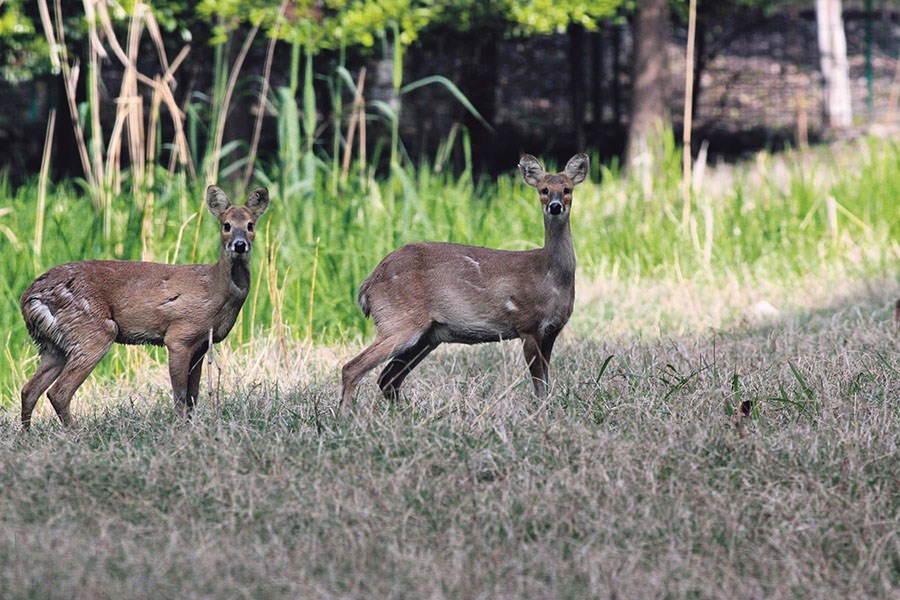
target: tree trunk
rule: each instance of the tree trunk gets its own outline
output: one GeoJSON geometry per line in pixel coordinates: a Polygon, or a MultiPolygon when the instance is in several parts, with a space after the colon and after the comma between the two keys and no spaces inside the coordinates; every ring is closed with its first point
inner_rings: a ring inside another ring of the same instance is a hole
{"type": "Polygon", "coordinates": [[[816,13],[820,62],[824,83],[824,107],[825,119],[831,128],[841,128],[849,126],[852,121],[851,97],[845,33],[842,18],[841,0],[816,0],[816,13]]]}
{"type": "Polygon", "coordinates": [[[660,137],[671,125],[671,116],[669,110],[669,71],[667,54],[670,26],[670,18],[667,0],[647,0],[640,3],[634,15],[633,28],[634,47],[632,61],[632,82],[628,139],[626,155],[626,165],[631,166],[637,162],[655,161],[654,155],[659,146],[660,137]]]}

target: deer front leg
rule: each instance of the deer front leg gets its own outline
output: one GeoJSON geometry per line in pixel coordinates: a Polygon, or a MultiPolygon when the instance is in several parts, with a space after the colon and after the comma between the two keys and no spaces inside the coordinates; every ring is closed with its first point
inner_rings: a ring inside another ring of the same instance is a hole
{"type": "Polygon", "coordinates": [[[191,358],[188,378],[186,404],[187,408],[189,412],[193,409],[199,399],[199,387],[201,379],[204,357],[208,348],[208,342],[204,342],[199,349],[194,352],[191,358]]]}
{"type": "Polygon", "coordinates": [[[167,342],[169,370],[172,387],[176,413],[180,417],[189,417],[192,407],[189,403],[188,392],[188,385],[191,366],[191,359],[193,354],[190,347],[177,341],[167,342]]]}
{"type": "Polygon", "coordinates": [[[554,332],[543,336],[529,336],[524,338],[524,344],[523,348],[527,364],[531,373],[536,396],[541,400],[546,399],[549,382],[549,364],[552,351],[558,332],[554,332]]]}
{"type": "Polygon", "coordinates": [[[535,394],[538,399],[542,400],[546,398],[546,383],[545,364],[541,352],[540,341],[534,336],[525,336],[523,339],[523,349],[527,365],[532,376],[535,394]]]}
{"type": "Polygon", "coordinates": [[[550,370],[550,362],[552,350],[559,333],[559,330],[544,336],[544,337],[540,344],[544,368],[544,380],[545,386],[549,386],[550,382],[549,372],[550,370]]]}

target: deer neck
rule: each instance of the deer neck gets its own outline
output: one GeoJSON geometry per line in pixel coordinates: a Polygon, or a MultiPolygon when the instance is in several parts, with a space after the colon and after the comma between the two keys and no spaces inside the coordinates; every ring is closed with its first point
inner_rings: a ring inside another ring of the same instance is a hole
{"type": "Polygon", "coordinates": [[[229,299],[243,302],[249,292],[251,278],[250,276],[249,253],[237,255],[223,251],[216,266],[219,272],[219,281],[222,282],[224,295],[229,299]]]}
{"type": "Polygon", "coordinates": [[[576,263],[574,247],[568,218],[562,219],[556,219],[545,215],[545,239],[543,251],[547,262],[548,269],[561,285],[573,285],[576,263]]]}

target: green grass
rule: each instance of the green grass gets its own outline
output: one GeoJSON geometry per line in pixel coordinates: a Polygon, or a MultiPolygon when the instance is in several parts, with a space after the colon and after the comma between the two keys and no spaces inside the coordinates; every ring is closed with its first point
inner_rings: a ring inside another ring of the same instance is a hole
{"type": "MultiPolygon", "coordinates": [[[[673,149],[657,174],[624,178],[595,163],[592,180],[577,189],[572,220],[579,267],[579,296],[600,287],[668,282],[714,288],[726,281],[751,289],[764,283],[786,290],[792,281],[805,277],[862,280],[872,276],[893,277],[898,273],[900,142],[868,139],[836,147],[776,157],[763,154],[753,163],[711,170],[699,193],[688,229],[680,227],[679,160],[673,149]]],[[[273,203],[260,228],[253,260],[254,288],[227,343],[239,346],[258,336],[309,340],[327,344],[356,340],[372,331],[354,303],[358,285],[384,255],[403,243],[418,240],[445,240],[511,249],[534,248],[542,243],[543,231],[535,192],[520,182],[514,165],[498,180],[473,179],[467,170],[460,177],[427,168],[395,168],[389,178],[360,177],[354,167],[345,191],[333,194],[333,175],[323,162],[315,162],[310,175],[299,179],[258,172],[259,182],[269,185],[273,203]]],[[[22,365],[33,354],[18,309],[18,297],[37,275],[58,263],[87,259],[146,259],[181,263],[216,260],[217,233],[203,203],[203,190],[161,172],[154,177],[158,184],[137,198],[126,192],[113,196],[108,206],[96,206],[80,186],[69,182],[50,186],[44,212],[39,214],[37,182],[16,187],[0,179],[0,262],[5,276],[0,280],[0,330],[7,332],[0,367],[0,404],[14,403],[31,365],[22,365]],[[39,237],[35,224],[43,217],[43,232],[39,237]],[[35,251],[42,236],[41,254],[35,251]]],[[[103,376],[135,371],[134,353],[118,347],[97,371],[103,376]]],[[[657,332],[672,330],[672,322],[656,319],[657,332]]],[[[599,298],[615,313],[616,298],[599,298]]]]}
{"type": "Polygon", "coordinates": [[[900,372],[897,331],[892,319],[900,262],[900,143],[872,139],[709,170],[688,230],[681,230],[676,160],[650,178],[596,172],[575,197],[573,227],[579,264],[575,313],[553,355],[551,395],[543,404],[533,398],[519,343],[440,348],[407,380],[404,400],[393,406],[379,398],[372,375],[362,383],[355,416],[336,418],[339,368],[371,333],[354,303],[356,286],[383,255],[406,240],[449,240],[509,248],[535,247],[543,239],[536,197],[512,173],[493,182],[434,173],[426,167],[396,171],[391,179],[351,179],[346,194],[333,196],[325,167],[317,166],[315,185],[286,193],[269,181],[273,202],[256,238],[254,286],[239,323],[204,374],[198,413],[190,424],[174,418],[164,352],[118,345],[73,399],[76,427],[63,432],[46,400],[40,401],[31,432],[18,430],[18,390],[35,366],[16,302],[33,277],[53,264],[82,258],[151,258],[180,262],[215,259],[216,234],[197,190],[163,177],[152,202],[123,194],[101,209],[71,183],[55,186],[48,197],[41,255],[36,255],[37,186],[0,183],[0,238],[3,244],[0,322],[6,331],[0,409],[0,583],[5,598],[232,597],[805,597],[892,598],[900,576],[900,487],[897,482],[900,372]]]}
{"type": "Polygon", "coordinates": [[[21,434],[12,408],[0,422],[0,582],[5,598],[298,597],[805,597],[894,598],[900,567],[900,486],[896,477],[900,428],[896,402],[900,381],[897,338],[887,289],[873,289],[810,312],[756,326],[644,341],[626,338],[586,341],[567,338],[554,354],[554,387],[546,404],[533,400],[518,344],[442,348],[410,377],[404,400],[393,407],[377,397],[373,380],[363,384],[355,419],[333,417],[338,395],[336,365],[347,356],[340,351],[280,352],[267,345],[221,353],[221,399],[215,404],[205,398],[191,424],[174,419],[163,367],[151,367],[131,386],[90,381],[76,400],[77,426],[63,433],[45,403],[31,433],[21,434]],[[753,402],[752,414],[736,423],[735,410],[745,399],[753,402]]]}

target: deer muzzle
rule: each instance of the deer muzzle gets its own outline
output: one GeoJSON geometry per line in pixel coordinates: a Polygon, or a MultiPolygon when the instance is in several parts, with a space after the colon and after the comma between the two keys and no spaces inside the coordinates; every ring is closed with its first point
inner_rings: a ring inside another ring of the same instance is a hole
{"type": "Polygon", "coordinates": [[[564,211],[564,206],[562,202],[558,200],[554,199],[548,203],[547,208],[549,214],[554,215],[559,215],[564,211]]]}

